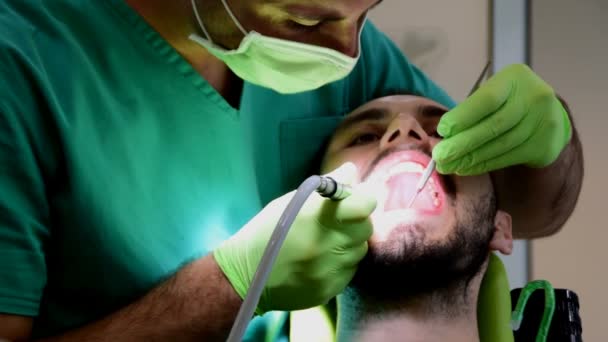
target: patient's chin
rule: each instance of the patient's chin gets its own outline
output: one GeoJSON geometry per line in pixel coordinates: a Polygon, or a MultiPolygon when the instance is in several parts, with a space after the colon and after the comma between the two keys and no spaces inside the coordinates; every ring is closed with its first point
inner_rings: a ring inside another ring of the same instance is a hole
{"type": "Polygon", "coordinates": [[[474,203],[464,203],[464,215],[455,218],[452,223],[441,220],[434,220],[416,215],[409,218],[401,216],[392,218],[391,224],[379,225],[372,218],[374,225],[374,234],[370,240],[368,253],[360,263],[350,286],[362,295],[371,299],[388,303],[398,300],[412,298],[421,295],[440,292],[447,289],[458,289],[469,284],[471,279],[478,275],[489,253],[489,245],[493,235],[496,204],[494,195],[490,193],[474,203]]]}
{"type": "MultiPolygon", "coordinates": [[[[361,262],[351,284],[353,288],[366,297],[377,300],[397,300],[432,292],[444,288],[452,288],[464,283],[478,272],[487,255],[489,240],[488,234],[480,234],[473,230],[459,226],[454,229],[453,233],[443,241],[428,241],[427,236],[424,229],[413,227],[400,227],[394,232],[404,229],[406,233],[389,234],[388,240],[370,240],[368,253],[361,262]]],[[[480,226],[475,227],[481,230],[486,231],[480,226]]]]}

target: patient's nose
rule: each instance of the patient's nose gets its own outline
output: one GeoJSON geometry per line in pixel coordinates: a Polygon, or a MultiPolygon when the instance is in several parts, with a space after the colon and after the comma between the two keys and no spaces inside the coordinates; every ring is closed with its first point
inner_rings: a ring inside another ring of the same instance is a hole
{"type": "Polygon", "coordinates": [[[380,144],[382,149],[386,149],[405,144],[411,145],[411,144],[419,146],[417,147],[430,149],[430,140],[428,135],[416,119],[416,118],[410,115],[398,115],[390,124],[382,138],[380,144]]]}

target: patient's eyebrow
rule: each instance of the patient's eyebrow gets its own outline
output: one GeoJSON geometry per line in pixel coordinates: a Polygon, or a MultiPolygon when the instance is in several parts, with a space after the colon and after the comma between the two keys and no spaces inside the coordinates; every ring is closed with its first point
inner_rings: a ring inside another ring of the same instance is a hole
{"type": "Polygon", "coordinates": [[[391,112],[385,108],[370,108],[355,115],[349,116],[347,117],[341,122],[336,131],[346,131],[359,124],[366,121],[380,121],[385,120],[391,116],[391,112]]]}

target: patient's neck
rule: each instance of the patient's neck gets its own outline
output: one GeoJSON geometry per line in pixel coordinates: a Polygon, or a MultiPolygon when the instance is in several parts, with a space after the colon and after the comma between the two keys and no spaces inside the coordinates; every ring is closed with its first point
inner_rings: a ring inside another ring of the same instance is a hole
{"type": "Polygon", "coordinates": [[[338,341],[355,341],[359,342],[376,341],[402,341],[406,342],[415,341],[449,341],[460,342],[479,341],[477,322],[477,300],[481,279],[477,276],[466,285],[460,284],[447,288],[409,298],[393,299],[389,300],[374,298],[351,287],[347,288],[339,298],[338,341]]]}

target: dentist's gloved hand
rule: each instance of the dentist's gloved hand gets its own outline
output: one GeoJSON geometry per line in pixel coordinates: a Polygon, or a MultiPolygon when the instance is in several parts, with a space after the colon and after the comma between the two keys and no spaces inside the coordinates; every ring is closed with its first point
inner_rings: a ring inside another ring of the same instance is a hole
{"type": "MultiPolygon", "coordinates": [[[[310,196],[295,219],[279,253],[261,297],[256,313],[260,314],[273,310],[298,310],[324,304],[341,292],[353,278],[358,264],[368,251],[367,241],[372,233],[372,225],[369,217],[376,205],[376,198],[355,187],[351,196],[339,201],[333,201],[322,197],[315,192],[310,196]]],[[[244,299],[270,237],[279,219],[295,192],[291,192],[271,202],[236,234],[214,251],[214,258],[240,297],[244,299]]],[[[349,162],[330,174],[337,181],[347,184],[351,183],[356,173],[356,167],[349,162]]]]}
{"type": "Polygon", "coordinates": [[[536,168],[548,166],[556,160],[571,138],[572,132],[571,124],[567,113],[550,86],[525,65],[518,64],[506,67],[490,79],[468,98],[442,117],[437,128],[438,133],[445,139],[433,149],[433,158],[437,163],[437,171],[446,174],[472,175],[484,173],[514,165],[523,165],[536,168]]]}

